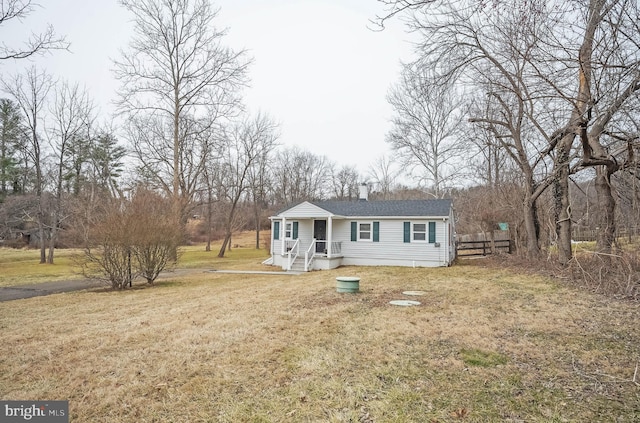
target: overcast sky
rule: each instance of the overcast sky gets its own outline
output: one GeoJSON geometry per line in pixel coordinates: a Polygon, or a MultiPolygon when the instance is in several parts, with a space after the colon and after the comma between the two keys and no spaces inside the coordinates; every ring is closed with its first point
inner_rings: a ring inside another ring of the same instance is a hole
{"type": "MultiPolygon", "coordinates": [[[[387,89],[399,78],[400,60],[410,60],[411,47],[400,23],[396,22],[382,32],[371,31],[369,20],[382,11],[380,4],[374,0],[219,0],[212,3],[221,9],[217,19],[217,26],[228,28],[227,45],[235,49],[247,49],[255,61],[250,70],[251,86],[244,93],[249,110],[266,112],[281,124],[281,144],[296,145],[327,157],[340,164],[356,166],[363,174],[371,162],[389,150],[384,140],[393,113],[386,101],[387,89]]],[[[112,58],[118,58],[120,49],[125,48],[132,33],[131,16],[114,0],[41,0],[42,7],[20,25],[2,26],[0,35],[10,46],[33,30],[39,33],[49,22],[71,42],[71,53],[57,52],[35,62],[56,76],[84,84],[104,114],[110,114],[117,84],[112,75],[112,58]]],[[[0,72],[10,74],[32,63],[1,63],[0,72]]]]}

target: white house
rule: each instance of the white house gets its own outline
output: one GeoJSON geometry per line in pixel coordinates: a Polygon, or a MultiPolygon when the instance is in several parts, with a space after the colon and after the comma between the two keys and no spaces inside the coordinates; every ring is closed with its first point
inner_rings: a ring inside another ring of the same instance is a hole
{"type": "Polygon", "coordinates": [[[375,265],[427,267],[450,266],[455,257],[455,228],[452,199],[432,200],[413,200],[367,201],[362,199],[357,201],[306,201],[283,210],[271,218],[271,258],[269,262],[286,270],[309,270],[332,269],[342,265],[375,265]]]}

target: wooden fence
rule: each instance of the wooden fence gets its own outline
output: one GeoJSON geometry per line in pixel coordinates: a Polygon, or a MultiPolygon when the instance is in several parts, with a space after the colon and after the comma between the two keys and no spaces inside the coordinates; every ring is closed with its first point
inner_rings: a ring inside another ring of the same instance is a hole
{"type": "MultiPolygon", "coordinates": [[[[488,254],[492,254],[492,249],[491,247],[492,241],[488,240],[484,240],[480,241],[459,241],[456,245],[457,257],[478,256],[484,256],[488,254]]],[[[512,251],[511,241],[507,239],[505,240],[494,240],[495,250],[496,251],[511,253],[512,251]]]]}

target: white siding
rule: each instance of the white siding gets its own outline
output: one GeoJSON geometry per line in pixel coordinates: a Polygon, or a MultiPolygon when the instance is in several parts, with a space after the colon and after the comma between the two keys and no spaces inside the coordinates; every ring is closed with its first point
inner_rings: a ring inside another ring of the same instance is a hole
{"type": "MultiPolygon", "coordinates": [[[[351,220],[334,220],[334,241],[342,241],[343,264],[387,265],[420,266],[445,266],[449,264],[449,245],[447,229],[448,222],[441,220],[406,219],[400,220],[392,220],[374,219],[380,223],[379,242],[365,241],[351,241],[351,220]],[[404,242],[404,229],[403,224],[406,220],[415,223],[426,223],[430,221],[436,221],[436,242],[441,246],[426,242],[404,242]]],[[[367,222],[370,220],[356,220],[360,222],[367,222]]]]}
{"type": "Polygon", "coordinates": [[[314,205],[308,202],[304,202],[292,208],[286,210],[276,217],[285,217],[286,219],[305,218],[312,218],[327,217],[331,215],[329,212],[314,205]]]}
{"type": "MultiPolygon", "coordinates": [[[[273,258],[275,255],[280,255],[282,248],[283,233],[282,221],[279,221],[279,227],[278,239],[274,239],[275,237],[275,220],[271,222],[271,254],[273,258]]],[[[276,263],[274,258],[274,265],[276,263]]]]}
{"type": "MultiPolygon", "coordinates": [[[[455,227],[453,209],[451,209],[448,218],[437,218],[431,219],[403,217],[356,218],[346,219],[333,217],[331,241],[341,243],[341,265],[384,265],[432,267],[450,265],[455,257],[455,246],[454,241],[455,227]],[[437,248],[434,243],[412,241],[408,243],[404,243],[404,222],[423,223],[428,227],[428,222],[435,222],[437,248]],[[367,241],[351,241],[351,222],[379,222],[379,242],[367,241]]],[[[273,235],[273,222],[280,221],[280,240],[272,240],[272,255],[275,265],[286,265],[286,256],[281,255],[284,238],[284,226],[281,219],[285,217],[287,222],[298,222],[299,256],[303,258],[313,239],[313,219],[326,219],[332,214],[308,202],[305,202],[273,218],[272,225],[272,237],[273,235]]],[[[319,268],[331,268],[339,262],[329,264],[319,262],[313,266],[319,268]]]]}

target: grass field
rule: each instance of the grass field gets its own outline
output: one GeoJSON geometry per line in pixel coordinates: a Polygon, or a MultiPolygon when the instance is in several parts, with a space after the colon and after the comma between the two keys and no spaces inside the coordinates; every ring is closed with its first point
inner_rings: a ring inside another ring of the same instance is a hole
{"type": "MultiPolygon", "coordinates": [[[[77,263],[82,254],[82,249],[59,249],[55,251],[53,265],[39,263],[39,250],[29,249],[0,248],[0,287],[6,286],[23,285],[49,281],[82,279],[81,268],[77,263]]],[[[234,269],[238,268],[260,270],[266,270],[260,263],[269,256],[266,250],[256,250],[252,248],[255,244],[255,234],[250,231],[236,235],[233,239],[232,245],[238,246],[225,254],[224,258],[217,258],[217,254],[220,247],[219,243],[211,246],[211,251],[205,251],[204,245],[180,246],[180,256],[177,268],[182,269],[205,268],[234,269]]],[[[265,245],[270,236],[269,232],[262,232],[261,237],[261,245],[265,245]]]]}
{"type": "MultiPolygon", "coordinates": [[[[119,292],[101,291],[68,293],[0,303],[0,399],[69,399],[72,422],[635,422],[640,421],[640,336],[638,304],[613,300],[570,289],[540,277],[486,268],[476,264],[432,269],[352,267],[297,276],[228,274],[195,272],[161,280],[156,286],[119,292]],[[335,276],[356,275],[362,277],[360,294],[335,293],[335,276]],[[391,299],[407,299],[402,290],[425,290],[420,306],[405,308],[388,305],[391,299]]],[[[225,262],[200,257],[200,246],[184,253],[185,267],[256,268],[263,255],[239,247],[225,262]]]]}
{"type": "Polygon", "coordinates": [[[77,279],[83,277],[73,265],[73,257],[80,252],[76,250],[56,250],[54,257],[55,265],[39,264],[39,250],[31,249],[22,249],[0,248],[0,286],[20,285],[48,281],[77,279]]]}

